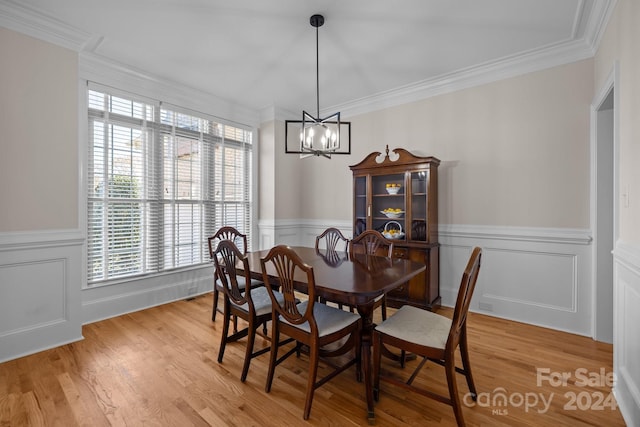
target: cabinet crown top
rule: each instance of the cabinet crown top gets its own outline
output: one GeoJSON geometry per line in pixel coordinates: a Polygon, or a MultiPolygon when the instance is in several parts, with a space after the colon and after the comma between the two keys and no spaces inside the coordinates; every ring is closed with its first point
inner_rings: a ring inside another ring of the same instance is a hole
{"type": "Polygon", "coordinates": [[[397,148],[390,151],[388,144],[385,149],[385,153],[375,152],[370,153],[365,159],[358,163],[350,166],[350,170],[354,170],[372,167],[392,166],[400,164],[419,164],[428,163],[434,166],[438,166],[440,164],[440,160],[431,156],[417,156],[402,148],[397,148]]]}

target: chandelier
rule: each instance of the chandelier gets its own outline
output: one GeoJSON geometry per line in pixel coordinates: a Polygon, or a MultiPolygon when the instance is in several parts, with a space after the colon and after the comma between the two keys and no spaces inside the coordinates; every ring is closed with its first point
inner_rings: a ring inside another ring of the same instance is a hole
{"type": "MultiPolygon", "coordinates": [[[[304,158],[312,156],[321,156],[329,158],[340,149],[341,132],[340,111],[334,114],[324,118],[320,118],[319,95],[319,53],[318,28],[324,24],[324,16],[317,14],[310,17],[310,23],[316,30],[316,100],[317,114],[315,117],[303,109],[301,127],[299,137],[299,149],[300,157],[304,158]]],[[[301,123],[296,121],[287,121],[286,125],[288,130],[289,123],[301,123]]],[[[350,132],[350,122],[349,125],[349,134],[350,132]]]]}

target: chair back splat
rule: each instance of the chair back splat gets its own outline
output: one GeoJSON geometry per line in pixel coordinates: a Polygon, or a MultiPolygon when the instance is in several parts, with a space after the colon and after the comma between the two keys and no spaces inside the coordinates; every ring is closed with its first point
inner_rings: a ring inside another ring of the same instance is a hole
{"type": "Polygon", "coordinates": [[[223,290],[234,304],[239,305],[248,304],[252,309],[253,303],[250,296],[250,292],[246,292],[247,288],[245,284],[246,280],[246,276],[240,276],[244,279],[241,284],[235,266],[238,261],[243,263],[245,272],[249,271],[246,257],[231,240],[222,240],[217,246],[213,258],[216,268],[216,272],[221,283],[223,290]]]}
{"type": "Polygon", "coordinates": [[[320,235],[316,237],[315,248],[320,250],[320,242],[324,240],[326,250],[332,252],[336,252],[340,250],[346,251],[348,249],[349,241],[342,233],[340,230],[334,227],[329,227],[320,235]],[[344,249],[341,248],[342,244],[344,244],[344,249]]]}
{"type": "Polygon", "coordinates": [[[394,245],[392,241],[385,238],[381,233],[376,230],[366,230],[350,241],[349,247],[351,256],[355,253],[364,253],[370,255],[375,255],[391,257],[393,255],[394,245]]]}
{"type": "MultiPolygon", "coordinates": [[[[394,243],[390,240],[385,238],[381,233],[376,230],[366,230],[360,234],[349,242],[349,250],[351,258],[356,253],[363,253],[369,255],[385,256],[389,258],[393,256],[394,248],[394,243]]],[[[381,307],[381,314],[383,321],[387,319],[387,313],[386,296],[382,295],[374,302],[374,308],[381,307]]]]}
{"type": "Polygon", "coordinates": [[[279,279],[278,283],[281,292],[284,296],[284,305],[274,304],[274,309],[290,323],[298,325],[308,321],[312,330],[318,329],[312,315],[311,315],[315,301],[315,286],[308,286],[307,295],[309,299],[304,313],[301,313],[298,308],[298,302],[295,296],[295,273],[297,268],[305,274],[307,278],[306,282],[309,283],[314,279],[312,267],[308,266],[294,251],[272,251],[271,261],[274,265],[279,279]]]}
{"type": "Polygon", "coordinates": [[[247,251],[247,235],[242,233],[234,227],[228,226],[224,226],[219,228],[214,235],[208,238],[210,256],[216,248],[216,244],[224,240],[231,240],[238,248],[245,255],[247,251]]]}
{"type": "Polygon", "coordinates": [[[474,292],[480,269],[481,253],[481,248],[475,247],[468,262],[463,275],[457,298],[452,321],[452,326],[448,341],[451,341],[451,346],[457,346],[460,340],[461,335],[466,326],[470,303],[474,292]]]}

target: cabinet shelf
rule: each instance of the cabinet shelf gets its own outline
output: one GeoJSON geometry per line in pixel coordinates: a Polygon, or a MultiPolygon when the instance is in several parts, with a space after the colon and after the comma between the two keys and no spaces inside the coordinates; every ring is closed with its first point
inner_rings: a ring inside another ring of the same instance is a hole
{"type": "Polygon", "coordinates": [[[381,229],[390,221],[399,222],[405,235],[402,239],[394,239],[394,257],[406,258],[426,264],[427,270],[409,281],[387,296],[387,304],[392,307],[399,307],[406,304],[431,309],[439,307],[441,299],[439,292],[439,248],[437,228],[438,226],[437,173],[440,162],[437,158],[416,156],[406,150],[399,148],[394,150],[396,160],[390,161],[388,146],[383,161],[379,163],[376,159],[380,157],[382,153],[375,152],[370,154],[359,163],[350,167],[353,174],[354,213],[353,237],[368,229],[381,229]],[[390,218],[379,213],[386,209],[400,209],[404,211],[400,218],[390,218]],[[401,190],[396,194],[389,194],[386,190],[387,184],[400,184],[401,190]]]}

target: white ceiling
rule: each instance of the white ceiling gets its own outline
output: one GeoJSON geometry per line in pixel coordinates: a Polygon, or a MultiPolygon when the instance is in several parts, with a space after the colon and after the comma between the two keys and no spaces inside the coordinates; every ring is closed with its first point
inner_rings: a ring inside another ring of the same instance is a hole
{"type": "Polygon", "coordinates": [[[443,81],[456,74],[553,50],[592,47],[609,0],[326,0],[307,1],[292,0],[23,0],[19,3],[88,35],[83,50],[161,78],[189,86],[258,110],[274,106],[289,111],[316,111],[315,29],[309,23],[310,16],[319,13],[325,15],[325,25],[319,28],[320,70],[320,109],[336,107],[365,98],[392,92],[427,81],[443,81]]]}

